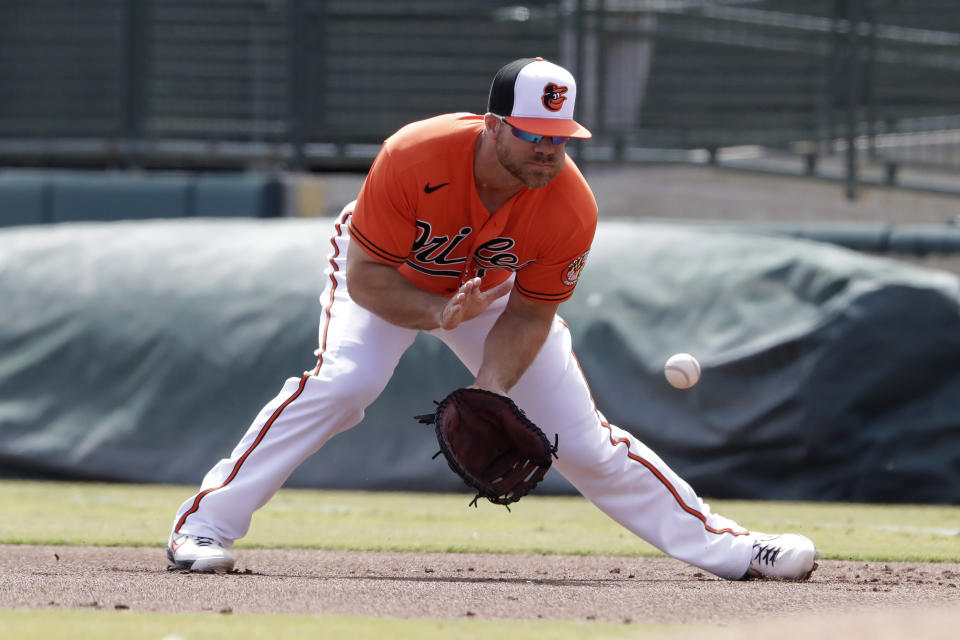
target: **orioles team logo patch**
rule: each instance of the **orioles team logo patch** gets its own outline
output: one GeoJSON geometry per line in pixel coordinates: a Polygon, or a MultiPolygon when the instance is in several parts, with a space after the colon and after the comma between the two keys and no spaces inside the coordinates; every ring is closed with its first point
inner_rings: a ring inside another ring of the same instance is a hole
{"type": "Polygon", "coordinates": [[[585,265],[586,258],[589,251],[582,254],[565,268],[563,278],[563,283],[568,286],[572,286],[576,284],[585,265]]]}
{"type": "Polygon", "coordinates": [[[568,91],[567,87],[558,85],[554,83],[549,83],[544,87],[542,99],[544,106],[549,110],[555,112],[560,111],[566,98],[564,94],[568,91]]]}

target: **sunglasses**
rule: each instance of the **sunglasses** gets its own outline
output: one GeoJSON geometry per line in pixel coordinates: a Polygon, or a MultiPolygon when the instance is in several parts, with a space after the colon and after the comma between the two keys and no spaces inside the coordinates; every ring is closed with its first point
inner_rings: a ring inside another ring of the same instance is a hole
{"type": "Polygon", "coordinates": [[[545,138],[550,138],[552,145],[562,145],[569,139],[568,137],[548,136],[530,133],[517,128],[507,123],[504,117],[497,115],[496,117],[503,123],[509,126],[514,136],[529,143],[538,144],[545,138]]]}

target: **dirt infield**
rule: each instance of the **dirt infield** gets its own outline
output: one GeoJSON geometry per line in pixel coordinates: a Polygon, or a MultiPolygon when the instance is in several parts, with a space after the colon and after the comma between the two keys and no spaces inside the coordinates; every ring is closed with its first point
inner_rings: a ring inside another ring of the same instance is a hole
{"type": "Polygon", "coordinates": [[[342,615],[439,618],[592,620],[631,623],[684,623],[722,626],[759,624],[772,618],[859,614],[864,625],[879,615],[915,616],[944,610],[954,632],[960,622],[960,564],[878,563],[822,561],[809,582],[724,581],[672,559],[611,557],[278,550],[240,550],[237,568],[232,574],[204,575],[169,569],[160,548],[112,548],[0,546],[0,608],[85,608],[172,612],[336,614],[342,615]]]}

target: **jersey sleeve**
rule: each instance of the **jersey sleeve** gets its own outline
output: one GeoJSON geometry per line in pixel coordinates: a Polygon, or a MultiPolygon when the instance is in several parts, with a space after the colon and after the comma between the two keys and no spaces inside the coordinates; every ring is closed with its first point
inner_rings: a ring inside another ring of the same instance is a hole
{"type": "Polygon", "coordinates": [[[538,260],[520,270],[517,274],[515,286],[519,293],[529,299],[546,303],[562,303],[571,297],[584,267],[589,251],[589,244],[580,251],[552,261],[538,260]]]}
{"type": "Polygon", "coordinates": [[[388,147],[384,146],[375,160],[362,186],[350,224],[351,237],[369,254],[382,262],[396,266],[404,263],[415,240],[416,232],[415,204],[405,191],[399,168],[388,147]]]}
{"type": "Polygon", "coordinates": [[[515,287],[521,295],[529,299],[546,303],[562,303],[571,297],[584,267],[595,234],[597,221],[597,206],[592,193],[580,177],[574,184],[574,188],[566,188],[545,205],[554,220],[566,220],[567,225],[554,229],[550,234],[537,234],[543,241],[536,259],[517,272],[515,287]]]}

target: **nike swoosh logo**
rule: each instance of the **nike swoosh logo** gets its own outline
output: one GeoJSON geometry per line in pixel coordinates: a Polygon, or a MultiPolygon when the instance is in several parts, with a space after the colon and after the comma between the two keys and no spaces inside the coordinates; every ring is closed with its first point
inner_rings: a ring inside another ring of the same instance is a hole
{"type": "Polygon", "coordinates": [[[424,192],[428,194],[432,193],[437,190],[445,186],[449,185],[449,182],[442,183],[435,186],[431,186],[428,181],[424,188],[424,192]]]}

